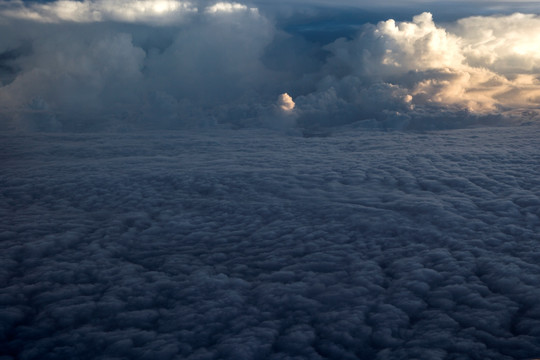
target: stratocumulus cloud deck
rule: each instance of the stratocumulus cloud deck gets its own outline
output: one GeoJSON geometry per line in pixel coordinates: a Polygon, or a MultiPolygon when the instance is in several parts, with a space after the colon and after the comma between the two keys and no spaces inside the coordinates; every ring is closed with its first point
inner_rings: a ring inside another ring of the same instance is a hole
{"type": "Polygon", "coordinates": [[[306,138],[254,130],[129,134],[65,134],[2,136],[0,143],[2,170],[0,177],[1,228],[0,233],[0,311],[2,352],[9,358],[42,359],[150,358],[169,359],[284,359],[293,357],[315,359],[528,359],[540,355],[540,264],[540,132],[537,126],[416,133],[347,130],[324,137],[306,138]]]}

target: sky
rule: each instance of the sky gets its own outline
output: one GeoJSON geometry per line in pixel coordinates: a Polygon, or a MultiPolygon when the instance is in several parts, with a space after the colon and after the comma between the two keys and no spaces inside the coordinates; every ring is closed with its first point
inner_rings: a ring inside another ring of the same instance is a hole
{"type": "Polygon", "coordinates": [[[167,0],[60,0],[36,2],[0,0],[0,360],[113,359],[214,360],[294,360],[307,359],[540,360],[540,46],[540,6],[538,2],[444,1],[263,0],[247,2],[167,0]]]}
{"type": "Polygon", "coordinates": [[[537,46],[540,26],[537,2],[459,1],[443,2],[283,1],[224,2],[167,0],[109,0],[27,2],[1,0],[0,7],[0,129],[22,131],[119,131],[224,126],[234,127],[295,128],[333,127],[363,121],[387,129],[423,129],[456,128],[478,124],[506,124],[536,119],[540,96],[538,73],[540,53],[537,46]],[[280,102],[285,93],[295,105],[284,110],[280,102]]]}

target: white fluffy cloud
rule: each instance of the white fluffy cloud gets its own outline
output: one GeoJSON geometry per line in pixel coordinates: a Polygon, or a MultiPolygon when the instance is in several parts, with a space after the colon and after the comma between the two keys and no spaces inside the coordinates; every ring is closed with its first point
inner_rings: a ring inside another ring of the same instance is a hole
{"type": "Polygon", "coordinates": [[[472,17],[459,20],[453,28],[454,32],[462,38],[462,49],[469,65],[477,67],[485,67],[491,70],[505,74],[520,73],[537,73],[540,69],[540,49],[537,45],[540,41],[540,17],[530,14],[523,14],[517,13],[509,16],[472,17]]]}
{"type": "Polygon", "coordinates": [[[371,116],[388,119],[399,113],[406,122],[425,113],[428,107],[435,121],[443,111],[464,111],[475,116],[488,116],[518,109],[531,111],[540,108],[540,82],[536,74],[540,52],[535,34],[540,33],[540,20],[537,16],[518,14],[507,16],[464,18],[447,29],[435,24],[429,12],[414,17],[412,22],[399,22],[389,20],[368,26],[353,40],[340,39],[326,47],[332,54],[327,69],[328,76],[319,83],[319,91],[297,100],[310,116],[319,111],[325,112],[329,105],[337,107],[339,111],[329,116],[336,117],[348,116],[361,120],[371,116]],[[372,96],[385,98],[373,112],[372,96]],[[530,38],[525,35],[529,32],[533,33],[530,38]],[[344,114],[345,107],[351,114],[344,114]]]}
{"type": "Polygon", "coordinates": [[[383,66],[382,74],[386,75],[393,70],[399,71],[422,70],[437,68],[459,67],[463,60],[458,38],[445,30],[436,26],[430,13],[423,13],[414,17],[412,22],[401,22],[397,23],[392,19],[379,23],[373,30],[373,37],[379,41],[378,45],[383,49],[382,59],[376,58],[372,60],[383,66]]]}

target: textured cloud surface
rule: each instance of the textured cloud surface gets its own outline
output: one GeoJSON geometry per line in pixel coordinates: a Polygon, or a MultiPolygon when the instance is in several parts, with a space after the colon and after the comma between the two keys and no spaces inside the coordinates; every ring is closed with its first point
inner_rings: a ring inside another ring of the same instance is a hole
{"type": "MultiPolygon", "coordinates": [[[[260,11],[257,7],[236,2],[123,0],[119,1],[91,0],[79,1],[64,0],[44,3],[0,1],[0,125],[2,129],[62,131],[81,131],[193,127],[227,123],[238,127],[275,124],[275,98],[286,92],[295,104],[295,120],[300,127],[331,126],[360,121],[381,128],[425,128],[458,127],[482,123],[503,123],[536,119],[540,104],[539,51],[540,18],[536,15],[522,14],[465,17],[443,25],[436,23],[430,13],[424,12],[407,21],[390,19],[373,24],[355,23],[345,38],[306,37],[304,32],[295,30],[294,16],[260,11]]],[[[332,32],[332,25],[313,24],[316,33],[332,32]]]]}
{"type": "Polygon", "coordinates": [[[125,135],[64,135],[2,136],[0,140],[0,179],[0,338],[2,359],[509,359],[528,359],[540,357],[540,263],[540,175],[539,170],[540,129],[533,125],[525,127],[486,128],[426,133],[345,131],[326,138],[302,138],[255,130],[160,132],[125,135]]]}

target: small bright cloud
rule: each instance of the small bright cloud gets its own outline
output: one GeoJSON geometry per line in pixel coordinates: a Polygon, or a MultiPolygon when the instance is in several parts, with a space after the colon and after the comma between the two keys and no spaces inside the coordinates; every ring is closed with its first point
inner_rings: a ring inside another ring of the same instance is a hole
{"type": "Polygon", "coordinates": [[[295,103],[290,95],[286,93],[284,93],[279,96],[278,101],[278,105],[280,109],[286,112],[288,112],[292,111],[295,107],[295,103]]]}

